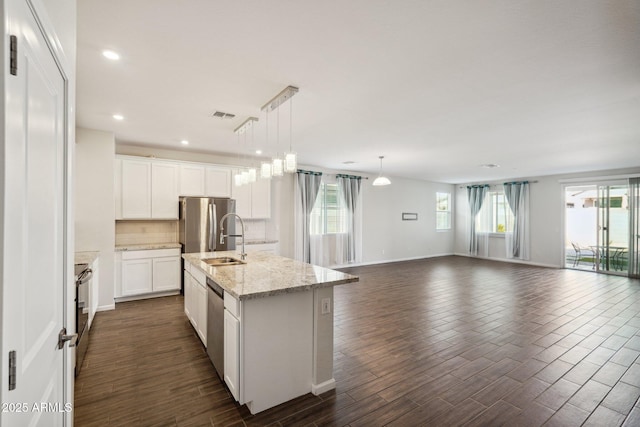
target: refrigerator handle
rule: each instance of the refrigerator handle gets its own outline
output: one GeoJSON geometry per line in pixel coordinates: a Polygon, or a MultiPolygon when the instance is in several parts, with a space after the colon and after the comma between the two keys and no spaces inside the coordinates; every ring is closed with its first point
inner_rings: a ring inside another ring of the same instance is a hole
{"type": "Polygon", "coordinates": [[[209,211],[209,224],[210,222],[209,234],[208,247],[209,251],[215,251],[215,240],[217,232],[217,220],[216,209],[215,204],[211,203],[208,205],[209,211]]]}

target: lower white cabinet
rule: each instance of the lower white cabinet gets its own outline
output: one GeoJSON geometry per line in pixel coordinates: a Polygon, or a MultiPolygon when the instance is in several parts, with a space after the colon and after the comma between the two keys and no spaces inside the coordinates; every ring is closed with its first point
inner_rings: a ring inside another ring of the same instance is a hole
{"type": "Polygon", "coordinates": [[[239,382],[240,378],[239,365],[240,353],[239,355],[240,335],[240,321],[226,308],[224,314],[224,380],[236,401],[240,400],[239,389],[239,382]]]}
{"type": "Polygon", "coordinates": [[[179,291],[181,286],[180,273],[180,248],[166,249],[135,251],[125,251],[120,254],[121,260],[116,259],[116,266],[120,268],[120,281],[116,280],[116,297],[124,297],[141,296],[158,292],[179,291]]]}
{"type": "Polygon", "coordinates": [[[184,272],[184,295],[185,313],[197,334],[204,345],[207,346],[207,311],[208,307],[206,281],[204,273],[194,269],[191,273],[185,269],[184,272]]]}
{"type": "Polygon", "coordinates": [[[122,296],[128,296],[137,295],[152,292],[153,288],[152,281],[152,259],[142,259],[122,260],[122,296]]]}

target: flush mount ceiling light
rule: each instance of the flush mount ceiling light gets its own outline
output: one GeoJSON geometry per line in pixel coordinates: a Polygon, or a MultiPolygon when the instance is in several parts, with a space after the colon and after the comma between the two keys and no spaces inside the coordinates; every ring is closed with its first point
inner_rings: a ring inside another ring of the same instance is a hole
{"type": "Polygon", "coordinates": [[[124,119],[124,116],[120,114],[115,114],[111,117],[116,120],[121,121],[124,119]]]}
{"type": "Polygon", "coordinates": [[[182,145],[188,145],[189,143],[189,141],[187,140],[182,140],[180,141],[182,145]]]}
{"type": "Polygon", "coordinates": [[[390,185],[391,181],[386,177],[382,175],[382,161],[384,157],[385,156],[379,156],[380,162],[380,167],[379,176],[374,180],[372,185],[375,186],[383,186],[390,185]]]}
{"type": "Polygon", "coordinates": [[[118,60],[120,59],[120,55],[117,53],[111,50],[103,50],[102,53],[103,56],[108,59],[113,60],[118,60]]]}

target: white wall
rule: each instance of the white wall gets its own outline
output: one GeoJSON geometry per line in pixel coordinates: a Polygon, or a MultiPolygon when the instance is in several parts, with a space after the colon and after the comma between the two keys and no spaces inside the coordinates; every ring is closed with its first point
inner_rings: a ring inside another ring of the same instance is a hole
{"type": "Polygon", "coordinates": [[[114,180],[114,163],[115,141],[113,133],[78,128],[76,132],[76,194],[75,237],[76,251],[100,251],[99,260],[100,266],[98,310],[114,309],[114,277],[115,233],[114,180]]]}
{"type": "MultiPolygon", "coordinates": [[[[530,259],[527,263],[532,264],[556,267],[564,267],[564,188],[566,180],[579,180],[586,183],[596,183],[603,177],[622,176],[640,173],[640,167],[631,169],[595,172],[527,178],[530,181],[539,181],[530,185],[530,228],[531,242],[530,259]]],[[[468,255],[466,234],[469,218],[466,185],[456,186],[456,214],[455,253],[461,255],[468,255]]],[[[507,259],[503,237],[492,237],[490,241],[488,258],[503,260],[507,259]]],[[[488,184],[497,184],[499,189],[502,183],[488,182],[488,184]]]]}
{"type": "Polygon", "coordinates": [[[362,191],[363,203],[363,263],[372,263],[453,254],[455,234],[453,229],[449,231],[436,231],[436,192],[448,192],[452,194],[452,203],[454,199],[455,185],[390,177],[392,184],[384,187],[371,186],[372,180],[363,181],[362,191]],[[418,214],[418,221],[402,221],[402,212],[418,214]]]}

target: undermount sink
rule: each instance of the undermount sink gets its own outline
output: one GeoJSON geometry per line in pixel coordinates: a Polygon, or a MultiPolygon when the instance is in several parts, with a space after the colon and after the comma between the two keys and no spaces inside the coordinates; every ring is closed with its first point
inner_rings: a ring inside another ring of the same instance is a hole
{"type": "Polygon", "coordinates": [[[246,262],[230,257],[216,257],[212,258],[202,259],[201,261],[209,265],[214,266],[223,266],[234,265],[245,264],[246,262]]]}

